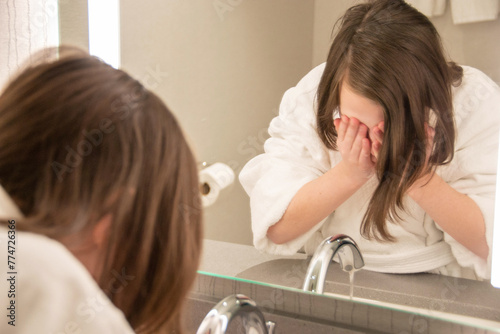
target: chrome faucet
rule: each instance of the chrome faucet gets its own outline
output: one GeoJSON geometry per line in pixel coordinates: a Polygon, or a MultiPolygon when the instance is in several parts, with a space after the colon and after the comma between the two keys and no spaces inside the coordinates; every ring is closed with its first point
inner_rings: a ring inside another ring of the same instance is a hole
{"type": "Polygon", "coordinates": [[[245,333],[273,334],[275,325],[275,323],[271,321],[266,322],[262,313],[257,307],[255,302],[246,296],[239,294],[228,296],[218,303],[215,307],[211,309],[202,322],[196,333],[199,334],[221,334],[226,332],[228,326],[232,319],[239,315],[242,317],[245,333]]]}
{"type": "Polygon", "coordinates": [[[329,264],[331,263],[334,256],[338,253],[339,263],[342,269],[347,272],[355,271],[361,269],[364,265],[364,261],[360,251],[353,239],[345,235],[340,234],[338,235],[326,238],[317,248],[308,267],[305,281],[303,286],[303,290],[323,294],[325,279],[329,264]]]}

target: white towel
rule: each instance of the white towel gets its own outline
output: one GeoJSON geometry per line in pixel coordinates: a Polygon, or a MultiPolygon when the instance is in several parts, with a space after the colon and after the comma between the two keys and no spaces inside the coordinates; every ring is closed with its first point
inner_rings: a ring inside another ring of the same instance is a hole
{"type": "Polygon", "coordinates": [[[497,19],[499,10],[499,0],[451,0],[451,8],[453,20],[455,24],[471,23],[472,22],[488,21],[497,19]]]}
{"type": "Polygon", "coordinates": [[[405,1],[422,13],[428,17],[433,17],[443,15],[445,11],[446,5],[446,0],[407,0],[405,1]]]}

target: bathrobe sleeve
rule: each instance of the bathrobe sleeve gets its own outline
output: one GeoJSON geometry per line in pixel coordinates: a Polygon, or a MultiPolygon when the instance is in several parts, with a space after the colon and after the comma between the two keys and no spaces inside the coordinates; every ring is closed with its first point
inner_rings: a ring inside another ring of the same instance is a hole
{"type": "Polygon", "coordinates": [[[451,246],[452,252],[461,266],[474,269],[477,276],[487,280],[491,275],[491,255],[493,232],[496,179],[500,115],[500,89],[496,84],[480,71],[464,66],[464,75],[462,85],[454,91],[454,106],[457,135],[454,158],[449,167],[445,168],[442,177],[455,189],[473,199],[482,212],[486,229],[486,238],[489,249],[489,255],[486,261],[476,255],[463,246],[446,233],[444,233],[444,239],[451,246]]]}
{"type": "Polygon", "coordinates": [[[278,222],[286,210],[291,200],[302,186],[320,176],[330,169],[331,165],[328,151],[317,134],[314,106],[317,88],[324,68],[324,63],[311,71],[294,87],[285,92],[280,107],[278,116],[272,120],[269,129],[270,138],[266,141],[264,147],[265,153],[255,157],[246,164],[239,175],[240,182],[250,198],[251,214],[254,246],[258,249],[272,254],[289,255],[296,253],[319,228],[323,222],[318,223],[314,228],[301,236],[287,243],[280,245],[275,244],[266,237],[268,228],[278,222]]]}

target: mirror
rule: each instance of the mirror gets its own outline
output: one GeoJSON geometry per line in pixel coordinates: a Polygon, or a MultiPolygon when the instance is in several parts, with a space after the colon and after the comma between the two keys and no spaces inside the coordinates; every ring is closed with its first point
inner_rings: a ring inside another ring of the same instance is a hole
{"type": "MultiPolygon", "coordinates": [[[[121,38],[121,66],[163,98],[178,118],[190,139],[199,161],[209,163],[222,162],[230,166],[237,175],[250,159],[263,151],[263,143],[268,138],[267,129],[270,121],[277,113],[283,93],[295,84],[315,66],[324,61],[329,47],[333,24],[356,0],[333,1],[327,0],[304,1],[300,0],[256,0],[252,1],[234,0],[217,0],[188,2],[179,0],[138,2],[130,0],[120,0],[121,38]]],[[[500,20],[459,25],[453,25],[449,5],[445,14],[431,19],[440,33],[451,58],[460,64],[470,65],[481,70],[498,83],[500,79],[500,44],[489,42],[497,39],[500,28],[500,20]]],[[[252,246],[252,237],[248,196],[236,180],[230,187],[222,191],[216,203],[205,210],[206,239],[252,246]]],[[[86,12],[85,1],[61,2],[61,23],[61,41],[85,46],[86,12]],[[82,9],[82,15],[75,15],[82,9]]],[[[210,260],[216,262],[228,262],[228,253],[210,260]]]]}

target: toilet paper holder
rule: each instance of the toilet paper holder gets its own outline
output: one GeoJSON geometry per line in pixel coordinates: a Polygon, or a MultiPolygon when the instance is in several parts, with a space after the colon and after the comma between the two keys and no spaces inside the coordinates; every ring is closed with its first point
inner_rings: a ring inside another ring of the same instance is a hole
{"type": "Polygon", "coordinates": [[[198,162],[199,176],[199,191],[202,198],[203,207],[211,206],[218,198],[220,191],[226,188],[234,182],[235,177],[233,169],[229,166],[220,162],[209,164],[206,161],[198,162]]]}
{"type": "MultiPolygon", "coordinates": [[[[199,186],[200,194],[203,195],[207,195],[210,191],[210,186],[205,182],[200,182],[199,186]]],[[[199,172],[200,171],[209,166],[208,162],[207,161],[203,161],[201,162],[197,162],[198,168],[199,172]]]]}

